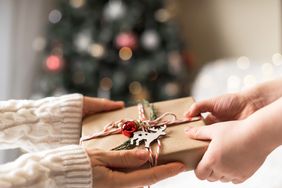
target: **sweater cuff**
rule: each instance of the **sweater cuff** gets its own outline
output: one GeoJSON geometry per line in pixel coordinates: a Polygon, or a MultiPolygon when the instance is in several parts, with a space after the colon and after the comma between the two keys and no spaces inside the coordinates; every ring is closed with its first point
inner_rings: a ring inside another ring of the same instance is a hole
{"type": "Polygon", "coordinates": [[[60,97],[60,110],[63,117],[63,122],[61,125],[61,141],[60,141],[62,145],[77,144],[79,143],[79,141],[81,134],[82,110],[83,112],[83,96],[80,94],[70,94],[72,95],[67,95],[60,97]]]}
{"type": "Polygon", "coordinates": [[[59,173],[55,178],[56,184],[68,188],[93,188],[92,174],[91,161],[88,155],[85,150],[85,149],[80,146],[74,145],[70,145],[53,150],[52,153],[48,153],[52,156],[60,157],[60,158],[63,162],[64,173],[63,176],[59,173]]]}

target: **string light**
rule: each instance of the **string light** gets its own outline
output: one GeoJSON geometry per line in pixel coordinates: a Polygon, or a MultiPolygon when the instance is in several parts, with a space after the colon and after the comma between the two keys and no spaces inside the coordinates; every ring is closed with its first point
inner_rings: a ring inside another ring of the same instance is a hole
{"type": "Polygon", "coordinates": [[[90,45],[91,45],[91,40],[92,40],[91,36],[91,32],[88,30],[84,30],[86,31],[81,31],[76,37],[74,41],[75,45],[79,51],[86,51],[88,50],[90,45]]]}
{"type": "Polygon", "coordinates": [[[144,48],[149,50],[153,50],[157,48],[158,47],[160,43],[160,39],[158,33],[154,30],[148,30],[144,32],[141,37],[141,42],[144,48]]]}
{"type": "Polygon", "coordinates": [[[62,62],[61,58],[55,55],[52,55],[48,56],[45,62],[46,68],[50,71],[56,72],[61,70],[63,66],[63,62],[62,62]]]}
{"type": "Polygon", "coordinates": [[[48,17],[49,21],[50,22],[54,24],[58,23],[61,19],[62,18],[62,14],[59,10],[55,9],[50,12],[48,17]]]}
{"type": "Polygon", "coordinates": [[[100,88],[105,91],[109,91],[112,87],[112,81],[109,77],[105,77],[101,79],[100,84],[100,88]]]}
{"type": "Polygon", "coordinates": [[[120,0],[117,0],[113,1],[109,1],[109,2],[106,6],[104,10],[104,15],[107,21],[108,20],[116,20],[121,18],[125,15],[126,9],[125,5],[120,0]]]}
{"type": "Polygon", "coordinates": [[[127,47],[124,47],[119,50],[119,55],[121,59],[125,61],[129,60],[132,56],[132,50],[131,49],[127,47]]]}
{"type": "Polygon", "coordinates": [[[158,9],[160,10],[156,11],[155,15],[155,19],[160,22],[167,22],[170,18],[170,13],[165,9],[158,9]]]}
{"type": "Polygon", "coordinates": [[[88,47],[88,51],[92,56],[96,58],[100,58],[104,56],[105,50],[104,48],[101,44],[95,43],[93,44],[92,44],[88,47]]]}
{"type": "Polygon", "coordinates": [[[141,86],[140,82],[134,81],[131,83],[130,82],[129,89],[130,93],[132,93],[134,95],[139,94],[142,90],[142,84],[141,86]]]}
{"type": "Polygon", "coordinates": [[[130,32],[125,32],[127,33],[121,33],[116,37],[116,41],[115,42],[117,47],[120,48],[124,47],[128,47],[133,49],[136,48],[137,44],[137,40],[135,35],[134,34],[130,32]]]}
{"type": "Polygon", "coordinates": [[[70,0],[70,5],[74,8],[78,8],[82,7],[85,3],[85,0],[70,0]]]}

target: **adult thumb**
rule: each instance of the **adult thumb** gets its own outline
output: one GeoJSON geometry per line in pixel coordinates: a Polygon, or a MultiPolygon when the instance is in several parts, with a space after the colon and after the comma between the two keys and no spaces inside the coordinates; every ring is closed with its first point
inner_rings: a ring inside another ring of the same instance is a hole
{"type": "Polygon", "coordinates": [[[90,157],[92,164],[92,166],[100,166],[98,165],[105,166],[111,168],[133,168],[138,167],[144,164],[148,161],[149,157],[149,155],[148,151],[141,149],[127,150],[117,151],[113,151],[93,150],[93,151],[88,149],[88,153],[90,157]]]}

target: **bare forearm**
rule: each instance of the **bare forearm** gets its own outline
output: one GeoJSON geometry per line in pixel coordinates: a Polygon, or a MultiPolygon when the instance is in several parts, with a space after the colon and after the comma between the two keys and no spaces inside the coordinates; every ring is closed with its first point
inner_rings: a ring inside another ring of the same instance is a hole
{"type": "Polygon", "coordinates": [[[274,149],[282,144],[282,118],[281,114],[282,110],[282,97],[281,97],[274,102],[262,108],[247,118],[248,129],[250,130],[251,135],[256,137],[259,145],[260,143],[263,147],[271,152],[274,149]]]}
{"type": "Polygon", "coordinates": [[[258,109],[259,109],[265,106],[282,97],[282,78],[278,79],[259,84],[249,89],[242,91],[241,93],[252,101],[258,109]]]}

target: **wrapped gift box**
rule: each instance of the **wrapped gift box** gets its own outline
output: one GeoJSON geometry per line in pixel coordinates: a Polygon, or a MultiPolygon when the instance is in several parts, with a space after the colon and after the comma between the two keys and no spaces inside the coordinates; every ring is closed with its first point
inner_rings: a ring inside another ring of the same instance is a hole
{"type": "MultiPolygon", "coordinates": [[[[209,142],[194,140],[190,139],[184,132],[185,127],[189,126],[203,126],[204,124],[203,120],[200,120],[192,122],[176,125],[172,125],[167,127],[166,131],[166,135],[160,139],[162,144],[158,164],[164,164],[164,163],[177,161],[182,162],[188,167],[188,171],[194,169],[206,150],[209,142]]],[[[94,132],[98,132],[103,130],[104,126],[111,122],[116,121],[123,119],[138,119],[138,110],[137,106],[135,106],[113,111],[96,114],[87,118],[83,121],[82,136],[89,136],[94,132]]],[[[179,120],[183,118],[183,113],[188,110],[190,106],[194,103],[193,97],[187,97],[183,98],[153,103],[153,104],[157,111],[159,116],[160,115],[166,112],[171,112],[175,114],[179,120]]],[[[110,150],[124,143],[129,138],[121,134],[117,134],[113,135],[110,135],[89,140],[83,142],[83,145],[88,148],[96,148],[106,150],[110,150]]],[[[152,146],[154,152],[155,148],[156,150],[157,145],[155,142],[152,146]]],[[[144,147],[143,145],[138,147],[144,147]]]]}

